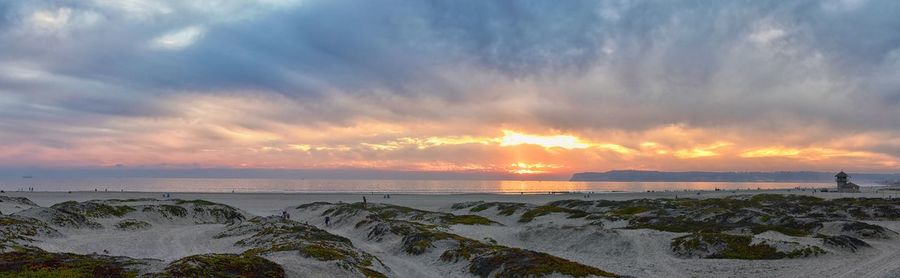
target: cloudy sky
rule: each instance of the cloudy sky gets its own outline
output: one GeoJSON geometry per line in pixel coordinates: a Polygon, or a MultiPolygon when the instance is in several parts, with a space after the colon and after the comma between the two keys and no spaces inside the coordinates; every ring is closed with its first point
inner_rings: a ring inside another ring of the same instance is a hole
{"type": "Polygon", "coordinates": [[[892,0],[754,1],[513,1],[150,0],[0,1],[0,168],[40,167],[65,169],[114,167],[375,170],[441,172],[499,176],[564,175],[577,171],[623,169],[686,170],[843,170],[900,173],[900,2],[892,0]]]}

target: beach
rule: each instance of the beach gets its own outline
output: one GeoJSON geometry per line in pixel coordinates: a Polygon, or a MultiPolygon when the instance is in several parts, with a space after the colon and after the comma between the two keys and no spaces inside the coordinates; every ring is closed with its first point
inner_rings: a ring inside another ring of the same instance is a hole
{"type": "Polygon", "coordinates": [[[527,194],[421,194],[341,193],[290,194],[274,193],[182,193],[116,192],[7,192],[0,207],[3,216],[28,217],[47,224],[48,232],[35,234],[13,245],[34,246],[45,252],[120,257],[142,260],[142,266],[129,271],[141,274],[159,273],[181,258],[204,254],[253,254],[282,266],[287,277],[381,277],[464,277],[516,275],[538,270],[523,266],[545,264],[561,269],[576,269],[569,273],[551,271],[540,275],[573,276],[688,277],[894,277],[900,274],[900,241],[894,231],[900,231],[900,221],[880,212],[860,213],[853,219],[838,215],[819,218],[813,213],[791,211],[791,221],[776,222],[790,226],[778,227],[769,218],[781,217],[774,212],[795,203],[814,212],[833,206],[858,206],[845,198],[878,198],[893,207],[894,194],[866,187],[862,193],[819,192],[811,189],[771,190],[699,191],[527,194]],[[728,248],[711,244],[707,253],[676,247],[679,237],[713,235],[753,241],[747,246],[772,246],[760,257],[730,258],[728,248]],[[662,225],[675,218],[654,214],[662,208],[694,223],[708,217],[721,200],[749,205],[729,212],[766,213],[762,223],[757,216],[729,215],[718,225],[729,229],[712,231],[662,225]],[[325,256],[311,251],[310,246],[325,246],[339,251],[339,255],[325,256]],[[54,212],[79,212],[87,217],[64,222],[54,212]],[[866,245],[836,245],[829,242],[852,236],[866,245]],[[880,227],[849,231],[852,222],[880,227]],[[295,234],[261,234],[275,227],[295,234]],[[333,241],[307,234],[335,236],[346,239],[333,241]],[[104,213],[99,206],[125,209],[104,213]],[[699,205],[705,206],[700,214],[690,210],[699,205]],[[516,257],[529,257],[532,261],[517,261],[516,257]],[[136,222],[140,228],[122,228],[136,222]],[[168,213],[158,208],[177,209],[168,213]]]}
{"type": "MultiPolygon", "coordinates": [[[[169,193],[175,198],[188,200],[199,199],[231,205],[256,215],[275,215],[288,206],[314,202],[361,202],[363,195],[373,202],[391,204],[429,210],[439,210],[448,208],[455,203],[473,201],[500,202],[517,202],[541,205],[552,201],[583,198],[584,192],[544,193],[530,193],[524,194],[514,193],[502,194],[480,193],[450,194],[420,194],[386,193],[391,195],[391,199],[382,199],[383,193],[261,193],[187,192],[169,193]]],[[[876,192],[877,187],[870,187],[859,193],[816,192],[812,189],[737,190],[667,191],[641,192],[598,192],[590,195],[590,199],[605,200],[629,200],[647,198],[712,198],[746,194],[789,194],[806,195],[829,199],[850,197],[887,198],[893,194],[876,192]]],[[[2,195],[28,198],[43,207],[66,201],[86,201],[91,200],[149,198],[163,199],[161,192],[78,191],[66,192],[26,192],[8,191],[2,195]]],[[[900,191],[892,195],[900,198],[900,191]]]]}

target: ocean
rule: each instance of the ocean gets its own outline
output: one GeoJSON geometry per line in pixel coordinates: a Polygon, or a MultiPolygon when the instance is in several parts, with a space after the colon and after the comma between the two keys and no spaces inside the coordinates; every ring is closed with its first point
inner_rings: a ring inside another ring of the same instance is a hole
{"type": "Polygon", "coordinates": [[[834,187],[834,183],[783,183],[761,182],[591,182],[545,181],[481,180],[326,180],[280,179],[199,178],[35,178],[0,178],[0,190],[11,191],[34,189],[34,191],[127,191],[150,192],[223,192],[320,193],[390,192],[395,193],[531,193],[564,192],[634,192],[657,191],[710,190],[718,189],[731,190],[810,188],[834,187]]]}

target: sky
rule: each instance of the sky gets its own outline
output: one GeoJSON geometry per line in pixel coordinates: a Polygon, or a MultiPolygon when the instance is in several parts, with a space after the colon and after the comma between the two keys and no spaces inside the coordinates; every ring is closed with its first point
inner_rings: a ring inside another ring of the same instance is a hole
{"type": "Polygon", "coordinates": [[[621,169],[735,171],[817,171],[900,172],[900,15],[900,2],[892,0],[740,1],[550,1],[158,0],[0,1],[0,169],[236,169],[272,169],[358,173],[387,171],[452,174],[462,177],[563,177],[575,172],[621,169]]]}

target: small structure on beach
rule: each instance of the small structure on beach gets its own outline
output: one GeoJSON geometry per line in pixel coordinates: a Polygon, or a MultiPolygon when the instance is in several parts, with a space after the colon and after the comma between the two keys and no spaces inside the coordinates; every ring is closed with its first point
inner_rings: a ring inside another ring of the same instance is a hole
{"type": "Polygon", "coordinates": [[[856,184],[849,181],[850,176],[842,171],[835,175],[836,179],[837,186],[838,192],[858,193],[860,187],[856,184]]]}

